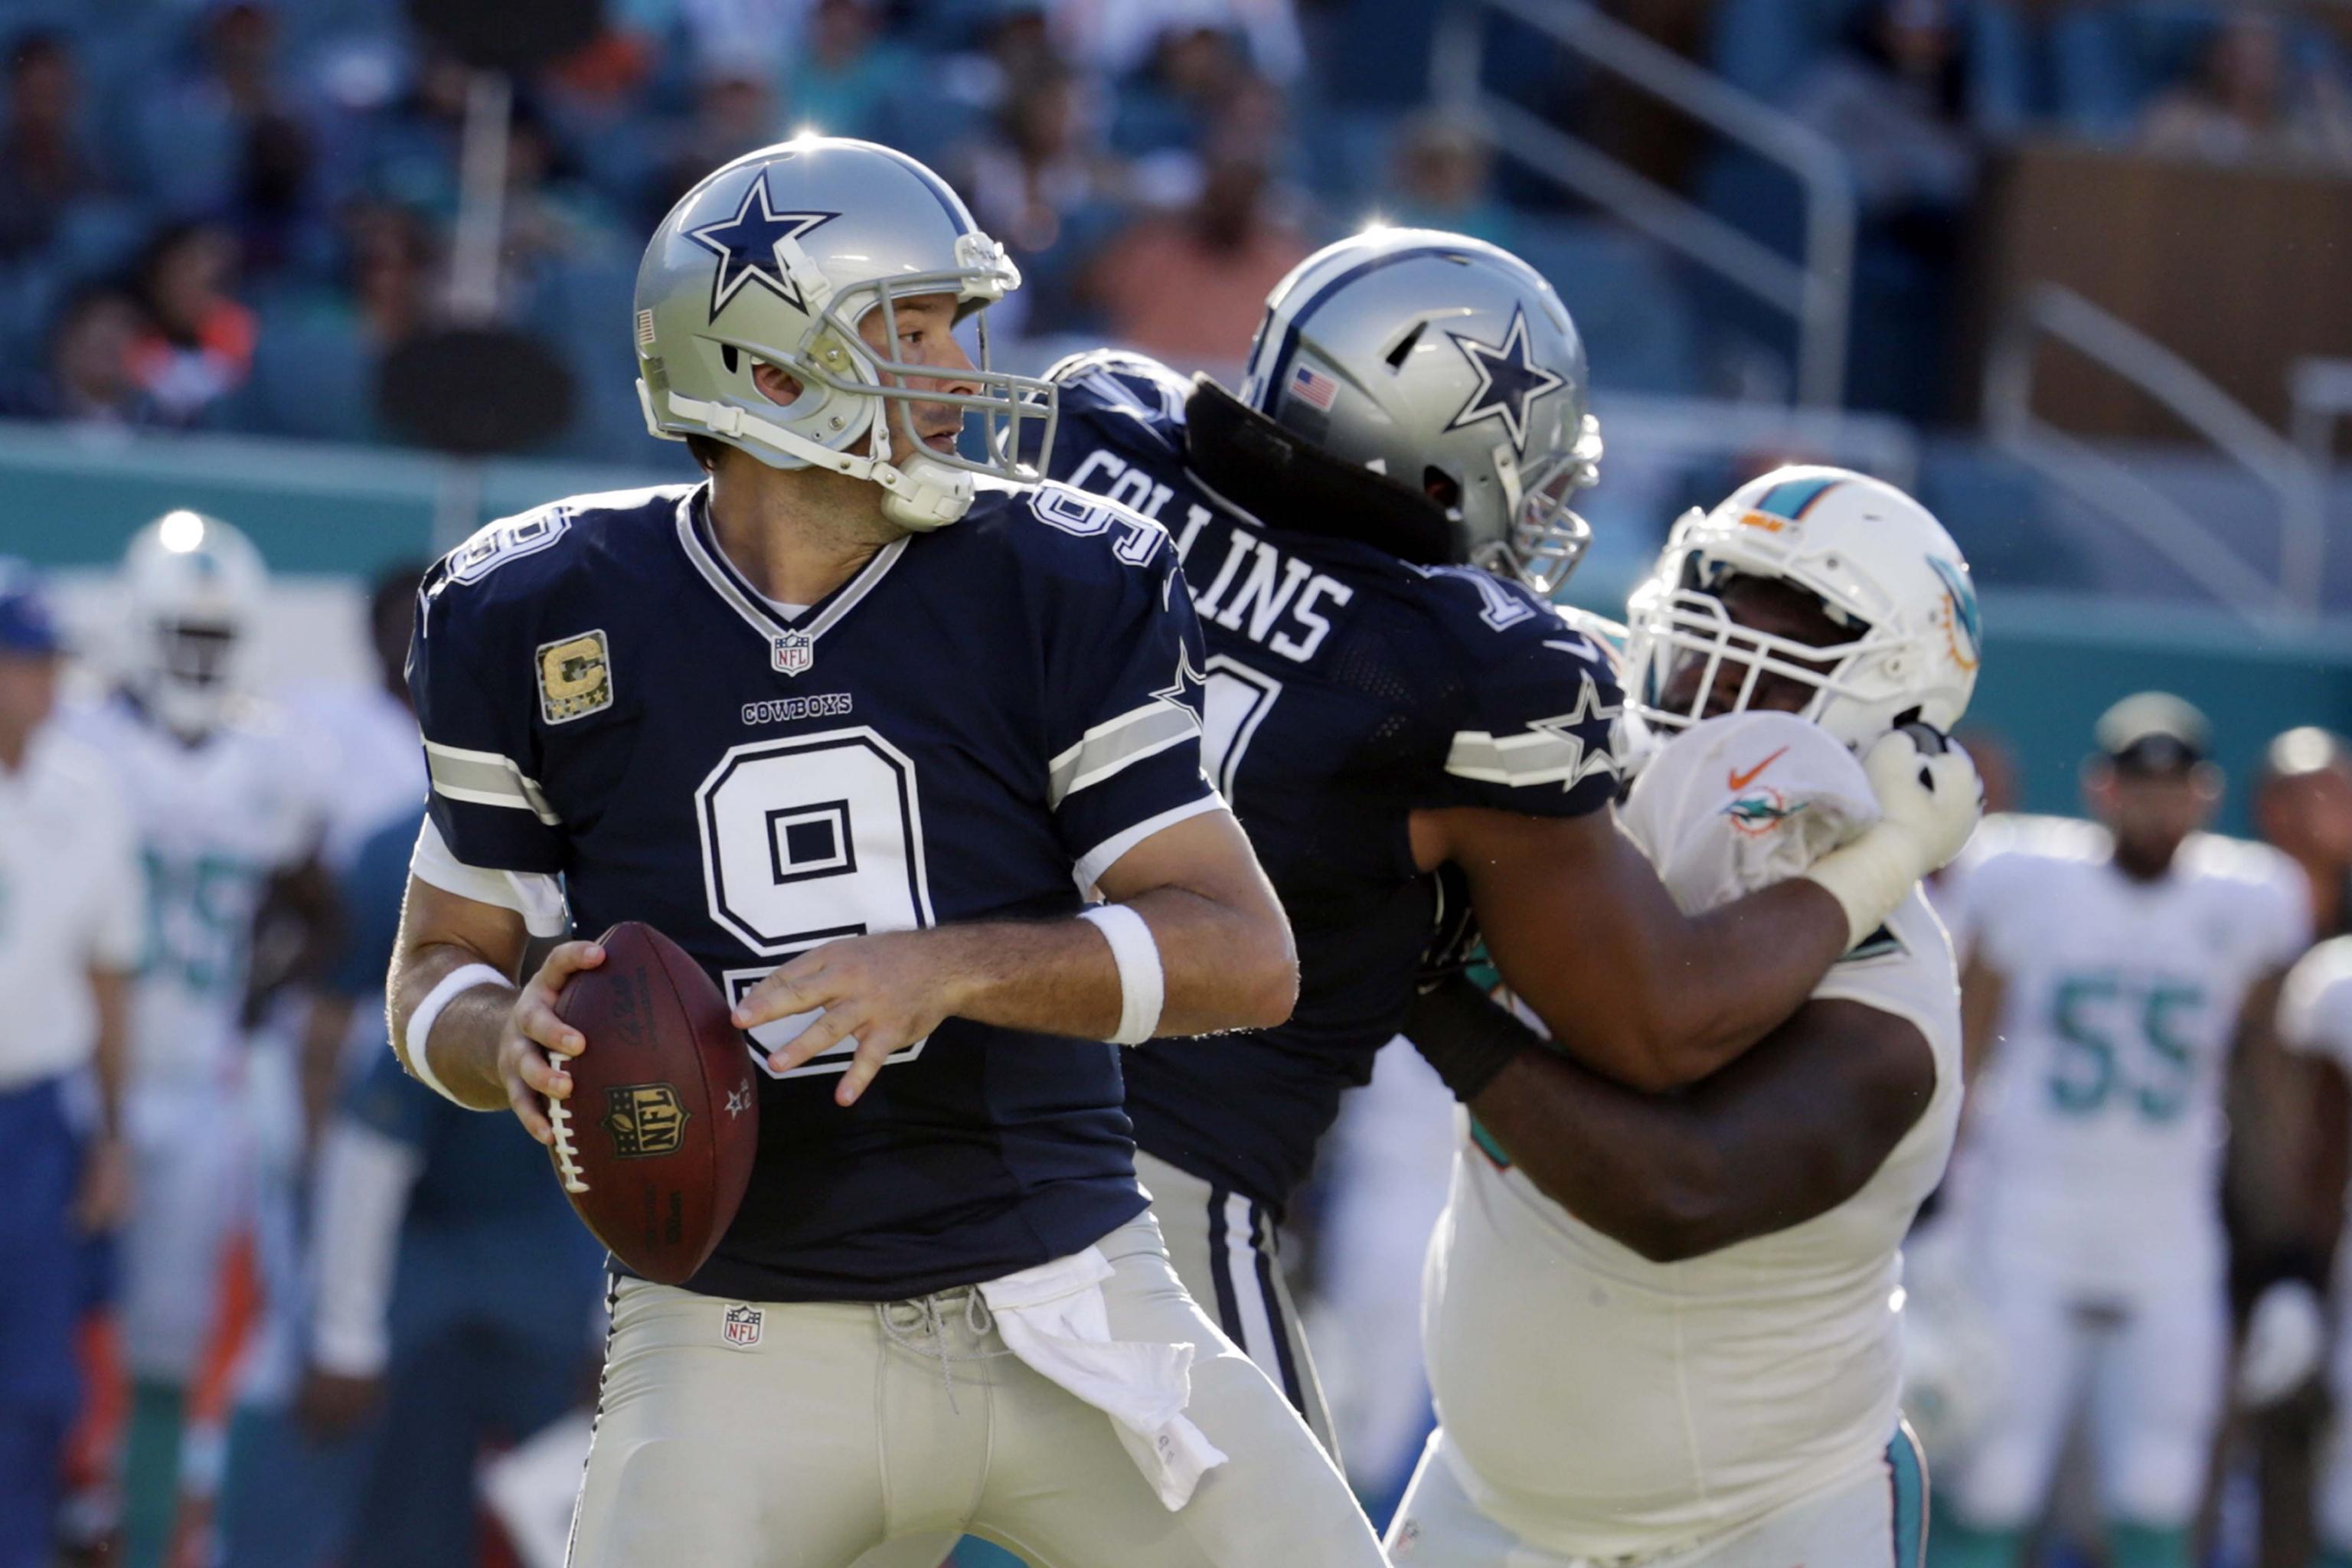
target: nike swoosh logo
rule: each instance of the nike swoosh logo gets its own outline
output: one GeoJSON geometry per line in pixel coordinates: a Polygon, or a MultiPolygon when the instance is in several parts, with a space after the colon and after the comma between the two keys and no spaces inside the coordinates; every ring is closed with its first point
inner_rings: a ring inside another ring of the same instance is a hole
{"type": "Polygon", "coordinates": [[[1730,789],[1736,792],[1745,789],[1790,748],[1786,745],[1778,749],[1750,769],[1743,772],[1735,769],[1728,773],[1728,782],[1730,789]]]}

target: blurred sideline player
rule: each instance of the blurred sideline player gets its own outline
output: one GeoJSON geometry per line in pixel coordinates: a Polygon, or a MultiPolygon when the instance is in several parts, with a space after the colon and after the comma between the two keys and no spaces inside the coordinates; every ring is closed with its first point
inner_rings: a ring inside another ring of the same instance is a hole
{"type": "MultiPolygon", "coordinates": [[[[1941,806],[1915,788],[1906,816],[1734,908],[1684,914],[1612,821],[1619,679],[1602,643],[1548,602],[1590,539],[1570,501],[1594,477],[1601,440],[1586,407],[1586,356],[1552,287],[1517,257],[1463,235],[1371,230],[1310,256],[1275,290],[1239,396],[1123,353],[1081,355],[1055,367],[1064,414],[1052,471],[1159,520],[1175,535],[1208,646],[1204,752],[1290,914],[1300,947],[1301,1001],[1286,1025],[1137,1055],[1126,1068],[1143,1175],[1181,1277],[1319,1427],[1328,1426],[1275,1253],[1275,1228],[1349,1088],[1368,1082],[1376,1051],[1395,1037],[1432,930],[1475,915],[1498,967],[1571,1053],[1621,1080],[1661,1089],[1705,1077],[1789,1016],[1834,960],[1958,844],[1975,816],[1975,781],[1941,806]]],[[[1456,1094],[1470,1094],[1501,1062],[1473,1048],[1431,1060],[1456,1094]]]]}
{"type": "MultiPolygon", "coordinates": [[[[1926,1507],[1924,1467],[1899,1414],[1901,1242],[1919,1205],[1941,1178],[1959,1114],[1962,1068],[1956,972],[1946,933],[1916,886],[1884,924],[1840,961],[1795,1014],[1739,1060],[1677,1096],[1643,1096],[1544,1047],[1463,976],[1418,999],[1407,1026],[1416,1040],[1475,1031],[1525,1044],[1470,1109],[1424,1283],[1425,1354],[1441,1422],[1389,1535],[1396,1562],[1451,1568],[1549,1568],[1635,1560],[1662,1568],[1920,1568],[1926,1507]]],[[[1712,909],[1801,868],[1877,817],[1871,777],[1895,752],[1873,749],[1895,726],[1917,720],[1948,731],[1966,711],[1981,651],[1966,561],[1930,514],[1889,485],[1840,469],[1797,468],[1759,477],[1708,514],[1685,517],[1630,608],[1629,665],[1642,718],[1666,740],[1636,775],[1621,819],[1685,910],[1712,909]]]]}
{"type": "Polygon", "coordinates": [[[476,1110],[509,1109],[545,1142],[574,1083],[560,1064],[596,1048],[552,1011],[566,977],[604,961],[593,942],[562,942],[518,991],[530,932],[641,918],[678,941],[730,994],[761,1072],[759,1153],[735,1223],[687,1288],[621,1279],[596,1425],[572,1535],[573,1568],[625,1568],[677,1557],[721,1568],[833,1568],[888,1540],[966,1529],[1055,1568],[1380,1563],[1378,1543],[1343,1481],[1278,1390],[1185,1295],[1136,1183],[1115,1042],[1181,1054],[1199,1033],[1275,1022],[1290,1010],[1297,969],[1281,909],[1200,763],[1199,633],[1167,535],[1155,522],[1034,478],[1010,451],[1004,426],[1053,419],[1052,386],[973,365],[953,331],[1008,293],[1020,275],[929,169],[877,144],[810,136],[744,155],[698,183],[656,229],[637,277],[635,337],[648,426],[691,443],[706,482],[566,500],[484,531],[430,574],[410,668],[435,784],[392,979],[396,1042],[419,1079],[476,1110]],[[993,426],[985,458],[957,450],[971,412],[993,426]]]}
{"type": "MultiPolygon", "coordinates": [[[[2346,1184],[2347,1139],[2352,1139],[2352,1093],[2347,1093],[2347,1079],[2352,1073],[2352,936],[2338,936],[2318,945],[2298,961],[2285,981],[2281,996],[2278,1026],[2280,1041],[2287,1049],[2307,1056],[2318,1068],[2325,1092],[2315,1097],[2330,1121],[2314,1130],[2326,1186],[2319,1204],[2340,1234],[2347,1217],[2346,1184]]],[[[2320,1551],[2315,1568],[2352,1568],[2352,1316],[2344,1304],[2352,1299],[2352,1247],[2336,1240],[2336,1322],[2326,1379],[2333,1407],[2326,1435],[2316,1458],[2312,1519],[2320,1551]]]]}
{"type": "Polygon", "coordinates": [[[2053,1469],[2079,1400],[2086,1392],[2099,1498],[2116,1568],[2187,1568],[2223,1397],[2230,1334],[2220,1198],[2223,1087],[2242,1033],[2265,1033],[2280,973],[2309,942],[2309,896],[2302,872],[2275,849],[2201,832],[2221,794],[2204,716],[2175,696],[2150,692],[2122,700],[2101,718],[2084,778],[2086,801],[2100,824],[2016,817],[1989,823],[1958,867],[1946,907],[1966,957],[1964,995],[1972,1057],[1983,1057],[1958,1212],[1978,1285],[2012,1373],[2007,1394],[1939,1493],[1934,1556],[1940,1568],[2004,1568],[2016,1563],[2049,1498],[2053,1469]]]}
{"type": "MultiPolygon", "coordinates": [[[[169,1542],[180,1491],[184,1395],[218,1325],[215,1310],[226,1246],[252,1217],[255,1146],[243,1037],[252,997],[253,931],[266,901],[309,923],[323,925],[322,876],[315,863],[326,788],[306,747],[244,689],[252,621],[266,594],[266,569],[249,540],[222,521],[181,510],[152,522],[132,540],[122,563],[129,637],[121,687],[101,704],[73,714],[73,732],[101,753],[130,802],[146,868],[148,932],[133,1003],[131,1068],[124,1111],[137,1194],[121,1251],[121,1341],[134,1392],[123,1468],[127,1561],[131,1568],[154,1568],[169,1542]]],[[[190,1478],[199,1491],[210,1489],[201,1462],[190,1478]]],[[[286,968],[299,963],[299,933],[286,968]]]]}
{"type": "Polygon", "coordinates": [[[602,1249],[572,1216],[538,1145],[504,1120],[471,1116],[407,1079],[383,1035],[383,990],[418,820],[397,819],[361,844],[342,884],[351,937],[319,1005],[374,1019],[375,1044],[326,1127],[315,1181],[299,1397],[280,1404],[247,1405],[234,1428],[220,1513],[221,1568],[347,1568],[471,1562],[480,1528],[476,1469],[488,1447],[518,1445],[581,1400],[602,1279],[602,1249]]]}
{"type": "Polygon", "coordinates": [[[0,1291],[0,1568],[50,1568],[67,1436],[80,1398],[73,1335],[88,1286],[88,1235],[118,1224],[131,1194],[121,1130],[131,980],[142,935],[143,891],[133,828],[106,762],[52,724],[61,647],[45,596],[22,563],[0,559],[0,987],[8,1003],[0,1013],[0,1250],[10,1277],[0,1291]]]}

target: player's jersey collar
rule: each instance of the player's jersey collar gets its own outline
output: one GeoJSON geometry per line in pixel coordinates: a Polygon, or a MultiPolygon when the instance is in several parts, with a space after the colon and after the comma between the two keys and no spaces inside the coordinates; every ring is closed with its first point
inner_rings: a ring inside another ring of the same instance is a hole
{"type": "Polygon", "coordinates": [[[909,536],[903,536],[887,544],[846,582],[794,620],[785,620],[742,576],[718,547],[709,517],[707,485],[697,488],[678,502],[676,521],[677,532],[687,559],[715,593],[772,647],[787,638],[810,646],[849,614],[879,584],[906,552],[909,536]]]}

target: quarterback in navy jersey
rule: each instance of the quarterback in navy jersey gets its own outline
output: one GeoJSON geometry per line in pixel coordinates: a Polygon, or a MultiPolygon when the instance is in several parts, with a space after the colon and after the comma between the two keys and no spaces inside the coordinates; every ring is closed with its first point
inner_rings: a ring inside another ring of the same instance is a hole
{"type": "Polygon", "coordinates": [[[390,981],[395,1045],[425,1084],[474,1109],[509,1108],[544,1142],[573,1057],[597,1047],[554,1012],[564,980],[604,961],[593,942],[562,942],[518,989],[527,940],[639,919],[677,941],[726,992],[764,1078],[751,1187],[712,1258],[683,1287],[618,1280],[602,1405],[567,1560],[576,1568],[634,1568],[664,1553],[721,1568],[844,1565],[888,1542],[970,1530],[1048,1564],[1378,1563],[1369,1523],[1282,1394],[1183,1294],[1136,1183],[1116,1044],[1278,1023],[1295,996],[1295,961],[1279,905],[1200,762],[1200,632],[1163,529],[1020,466],[1005,430],[1054,415],[1051,385],[973,365],[953,333],[1019,279],[947,186],[913,159],[863,142],[809,137],[739,158],[688,191],[655,235],[638,276],[635,331],[648,426],[692,444],[705,483],[572,499],[485,529],[425,580],[409,671],[434,785],[390,981]],[[956,449],[970,412],[992,425],[985,458],[956,449]]]}
{"type": "MultiPolygon", "coordinates": [[[[1047,374],[1060,389],[1051,472],[1160,521],[1176,539],[1207,642],[1204,752],[1290,914],[1301,955],[1301,999],[1290,1020],[1127,1064],[1140,1169],[1181,1275],[1316,1423],[1326,1418],[1272,1250],[1275,1223],[1349,1087],[1368,1081],[1375,1052],[1401,1029],[1424,950],[1472,913],[1504,975],[1572,1055],[1633,1087],[1663,1090],[1695,1081],[1737,1057],[1797,1008],[1837,956],[1876,925],[1944,847],[1934,834],[1896,826],[1848,858],[1707,914],[1685,917],[1611,818],[1619,780],[1612,731],[1623,700],[1602,627],[1549,604],[1590,536],[1569,503],[1593,479],[1600,450],[1576,330],[1550,286],[1515,257],[1466,236],[1379,229],[1331,246],[1303,262],[1270,297],[1239,395],[1129,353],[1075,355],[1047,374]]],[[[1501,1071],[1508,1048],[1470,1039],[1415,1041],[1465,1100],[1501,1071]]]]}

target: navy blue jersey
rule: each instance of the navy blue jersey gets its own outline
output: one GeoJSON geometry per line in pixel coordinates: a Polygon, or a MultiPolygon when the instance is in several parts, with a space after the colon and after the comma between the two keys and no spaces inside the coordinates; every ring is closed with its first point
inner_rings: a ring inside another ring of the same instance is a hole
{"type": "Polygon", "coordinates": [[[1291,919],[1301,959],[1301,994],[1292,1019],[1276,1028],[1139,1050],[1128,1061],[1129,1109],[1142,1149],[1206,1180],[1277,1207],[1305,1175],[1345,1088],[1368,1081],[1375,1051],[1395,1035],[1442,900],[1437,879],[1415,869],[1408,832],[1413,810],[1474,805],[1538,816],[1578,816],[1603,808],[1617,786],[1610,731],[1622,701],[1612,656],[1530,593],[1475,568],[1419,568],[1365,544],[1267,526],[1212,495],[1186,468],[1185,382],[1150,360],[1103,353],[1064,362],[1053,475],[1156,519],[1176,538],[1208,647],[1205,748],[1211,774],[1234,808],[1291,919]]]}
{"type": "MultiPolygon", "coordinates": [[[[978,919],[1070,917],[1082,908],[1079,886],[1158,828],[1220,804],[1202,774],[1199,746],[1200,634],[1161,529],[1066,489],[987,487],[955,526],[896,541],[835,594],[790,619],[740,576],[713,543],[703,487],[580,497],[484,530],[429,574],[409,670],[433,779],[432,818],[457,858],[480,868],[562,875],[579,931],[641,919],[681,943],[734,999],[786,957],[836,937],[978,919]]],[[[1115,1047],[953,1020],[896,1055],[853,1109],[832,1102],[842,1048],[763,1087],[760,1157],[740,1217],[690,1289],[751,1300],[891,1300],[987,1279],[1081,1249],[1141,1210],[1115,1047]]],[[[788,1019],[759,1031],[763,1045],[789,1037],[788,1019]]]]}

